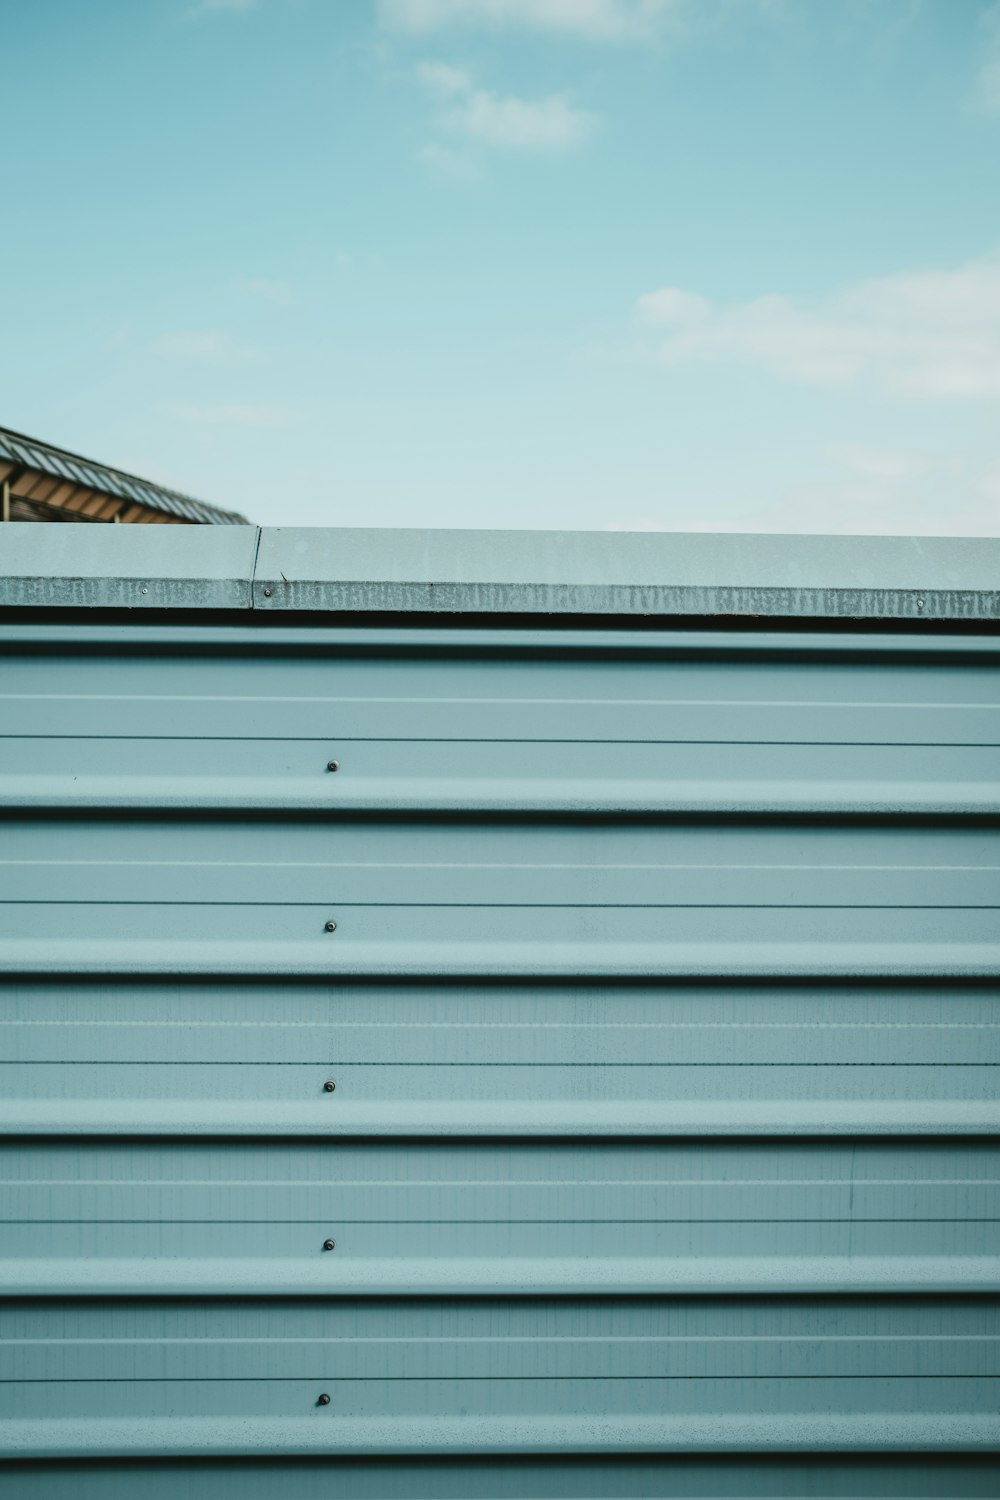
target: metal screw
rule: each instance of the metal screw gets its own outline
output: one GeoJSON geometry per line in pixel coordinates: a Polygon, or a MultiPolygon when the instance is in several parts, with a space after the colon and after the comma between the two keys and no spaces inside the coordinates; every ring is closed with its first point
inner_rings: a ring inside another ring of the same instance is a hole
{"type": "Polygon", "coordinates": [[[916,606],[918,610],[923,610],[925,606],[925,600],[922,598],[918,598],[916,602],[916,606]]]}
{"type": "Polygon", "coordinates": [[[322,1393],[318,1398],[317,1405],[324,1406],[330,1404],[331,1399],[328,1393],[322,1393]]]}
{"type": "Polygon", "coordinates": [[[327,772],[335,772],[339,770],[339,762],[336,760],[330,760],[327,764],[327,772]]]}
{"type": "Polygon", "coordinates": [[[331,1251],[336,1248],[335,1241],[332,1239],[326,1239],[323,1244],[323,1251],[331,1251]]]}
{"type": "Polygon", "coordinates": [[[263,591],[264,598],[268,598],[272,597],[272,590],[266,587],[263,591]]]}
{"type": "Polygon", "coordinates": [[[146,587],[142,587],[141,590],[141,594],[143,595],[147,595],[148,593],[148,588],[146,587]]]}
{"type": "Polygon", "coordinates": [[[328,920],[325,924],[325,930],[330,933],[335,932],[337,927],[335,920],[328,920]]]}
{"type": "Polygon", "coordinates": [[[335,1081],[329,1080],[324,1083],[323,1088],[324,1092],[331,1093],[335,1091],[336,1086],[335,1081]]]}

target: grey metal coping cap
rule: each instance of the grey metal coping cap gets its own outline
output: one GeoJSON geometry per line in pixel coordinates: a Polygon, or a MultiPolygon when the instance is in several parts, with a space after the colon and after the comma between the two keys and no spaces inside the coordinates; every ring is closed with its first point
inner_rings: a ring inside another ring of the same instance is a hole
{"type": "Polygon", "coordinates": [[[251,609],[251,584],[259,533],[256,527],[144,526],[82,526],[0,523],[0,605],[46,607],[251,609]]]}
{"type": "Polygon", "coordinates": [[[1000,617],[1000,539],[385,529],[297,528],[63,527],[9,524],[0,526],[0,605],[248,609],[259,611],[422,612],[449,614],[588,614],[608,616],[748,616],[877,619],[995,620],[1000,617]]]}

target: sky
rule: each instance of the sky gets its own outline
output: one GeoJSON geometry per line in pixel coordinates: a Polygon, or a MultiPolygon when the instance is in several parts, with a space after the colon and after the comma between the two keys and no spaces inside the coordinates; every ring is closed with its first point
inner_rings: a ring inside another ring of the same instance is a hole
{"type": "Polygon", "coordinates": [[[86,0],[2,0],[0,423],[272,524],[1000,535],[1000,4],[995,0],[86,0]]]}

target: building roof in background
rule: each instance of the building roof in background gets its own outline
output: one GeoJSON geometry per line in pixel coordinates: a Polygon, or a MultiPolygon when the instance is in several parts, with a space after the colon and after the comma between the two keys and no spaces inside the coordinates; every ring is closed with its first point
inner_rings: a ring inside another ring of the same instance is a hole
{"type": "Polygon", "coordinates": [[[12,494],[30,503],[69,512],[67,519],[113,520],[115,515],[97,513],[93,506],[87,506],[86,496],[109,496],[182,523],[218,525],[247,525],[247,519],[239,513],[228,511],[128,473],[0,427],[0,479],[9,478],[12,494]],[[45,486],[38,477],[33,484],[25,484],[21,472],[58,481],[57,487],[45,486]]]}

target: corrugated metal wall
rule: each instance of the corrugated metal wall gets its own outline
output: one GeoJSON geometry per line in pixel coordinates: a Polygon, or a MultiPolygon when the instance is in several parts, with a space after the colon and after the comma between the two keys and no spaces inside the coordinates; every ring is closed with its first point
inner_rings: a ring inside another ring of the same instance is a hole
{"type": "Polygon", "coordinates": [[[0,1484],[28,1500],[135,1496],[304,1500],[637,1500],[641,1497],[979,1497],[1000,1495],[1000,1208],[998,754],[997,637],[693,630],[665,632],[177,625],[2,626],[0,1118],[0,1247],[6,1299],[0,1307],[0,1484]]]}

